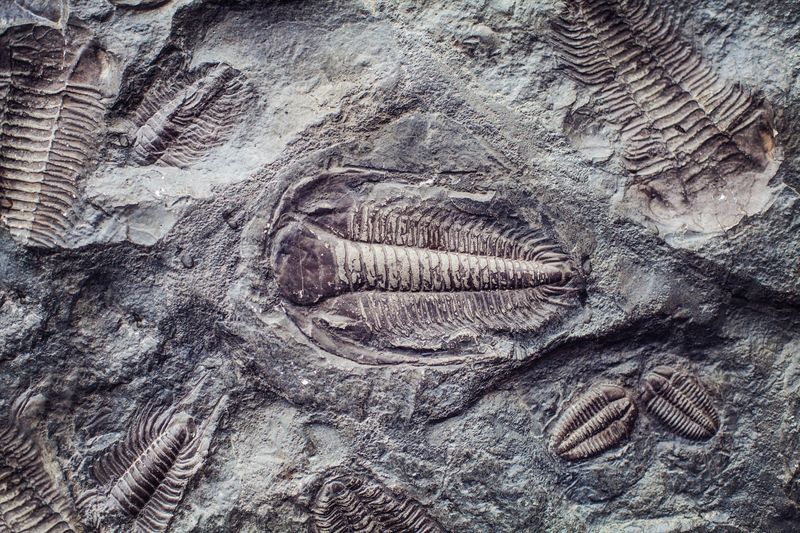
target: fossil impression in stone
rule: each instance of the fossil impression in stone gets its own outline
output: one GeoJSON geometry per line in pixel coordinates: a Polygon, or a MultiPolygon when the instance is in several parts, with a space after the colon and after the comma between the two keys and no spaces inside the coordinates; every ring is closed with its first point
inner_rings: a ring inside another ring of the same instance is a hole
{"type": "Polygon", "coordinates": [[[311,533],[347,533],[374,532],[399,533],[441,533],[445,531],[426,511],[420,503],[404,495],[393,493],[381,485],[350,475],[335,475],[325,481],[316,496],[311,509],[312,518],[311,533]]]}
{"type": "Polygon", "coordinates": [[[209,64],[181,77],[161,80],[149,91],[135,114],[134,121],[137,129],[133,143],[132,160],[139,165],[159,164],[167,166],[184,167],[205,155],[210,149],[223,144],[228,140],[243,114],[252,95],[250,87],[242,73],[226,64],[209,64]]]}
{"type": "Polygon", "coordinates": [[[209,422],[198,428],[194,419],[185,412],[176,412],[175,406],[165,410],[158,410],[151,406],[140,413],[124,440],[117,443],[92,465],[92,472],[100,487],[97,493],[103,512],[115,513],[134,520],[130,530],[143,533],[166,531],[181,500],[187,483],[201,466],[207,454],[210,441],[209,422]]]}
{"type": "Polygon", "coordinates": [[[620,386],[604,384],[592,388],[565,411],[554,430],[552,440],[552,449],[562,458],[572,461],[580,460],[599,454],[620,444],[632,431],[637,415],[637,409],[626,391],[620,386]]]}
{"type": "Polygon", "coordinates": [[[634,177],[626,189],[626,199],[667,231],[681,227],[696,231],[710,232],[734,225],[745,215],[760,211],[772,197],[766,185],[779,166],[774,158],[775,134],[770,105],[743,86],[723,80],[681,36],[675,22],[654,2],[647,0],[576,0],[568,3],[564,15],[553,24],[556,44],[563,62],[574,79],[592,88],[594,99],[590,105],[618,131],[624,150],[624,165],[634,177]]]}
{"type": "MultiPolygon", "coordinates": [[[[74,43],[58,29],[42,26],[21,26],[8,30],[0,39],[0,219],[20,243],[48,247],[64,246],[64,234],[70,229],[70,213],[76,201],[78,181],[94,150],[105,112],[105,98],[111,90],[110,61],[106,53],[93,43],[74,43]]],[[[71,33],[81,33],[71,25],[68,29],[71,33]]]]}
{"type": "Polygon", "coordinates": [[[641,400],[649,412],[659,419],[672,431],[686,438],[694,440],[707,440],[717,432],[720,423],[718,415],[711,402],[705,389],[694,376],[665,366],[656,368],[644,378],[641,393],[641,400]]]}
{"type": "Polygon", "coordinates": [[[344,172],[323,175],[300,185],[286,196],[273,228],[272,263],[278,287],[286,302],[285,308],[303,332],[329,351],[364,363],[393,363],[407,361],[433,364],[456,360],[441,353],[452,345],[505,333],[535,331],[566,306],[573,305],[577,274],[572,262],[543,231],[505,215],[492,213],[485,198],[438,188],[383,181],[377,174],[344,172]]]}
{"type": "Polygon", "coordinates": [[[7,419],[0,422],[0,531],[10,533],[62,533],[82,531],[78,518],[71,500],[57,479],[50,475],[55,467],[47,468],[43,455],[21,420],[21,415],[30,397],[28,393],[15,402],[7,419]]]}

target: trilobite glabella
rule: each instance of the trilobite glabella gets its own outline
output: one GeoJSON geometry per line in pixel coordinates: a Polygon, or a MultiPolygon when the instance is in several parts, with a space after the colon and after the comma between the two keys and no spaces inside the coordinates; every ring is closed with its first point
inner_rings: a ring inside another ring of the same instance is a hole
{"type": "Polygon", "coordinates": [[[311,533],[358,533],[365,532],[408,533],[444,533],[444,529],[426,511],[418,502],[404,495],[391,492],[381,485],[367,481],[359,477],[347,475],[338,475],[327,479],[317,494],[311,508],[312,520],[310,529],[311,533]]]}
{"type": "Polygon", "coordinates": [[[659,419],[672,431],[686,438],[694,440],[705,440],[710,438],[717,432],[720,423],[718,415],[705,389],[693,375],[664,366],[656,368],[644,378],[641,393],[641,400],[649,412],[659,419]]]}
{"type": "Polygon", "coordinates": [[[552,449],[562,458],[573,461],[587,458],[601,453],[620,444],[631,432],[637,416],[637,409],[626,391],[620,386],[603,384],[592,388],[565,411],[554,430],[552,440],[552,449]]]}
{"type": "Polygon", "coordinates": [[[407,361],[426,363],[451,362],[446,350],[510,333],[535,331],[573,301],[578,276],[572,262],[543,231],[505,213],[485,196],[457,192],[436,187],[381,181],[386,177],[367,173],[344,172],[319,176],[289,192],[279,208],[272,236],[272,264],[280,293],[286,301],[285,308],[301,330],[328,351],[366,363],[389,363],[407,361]]]}

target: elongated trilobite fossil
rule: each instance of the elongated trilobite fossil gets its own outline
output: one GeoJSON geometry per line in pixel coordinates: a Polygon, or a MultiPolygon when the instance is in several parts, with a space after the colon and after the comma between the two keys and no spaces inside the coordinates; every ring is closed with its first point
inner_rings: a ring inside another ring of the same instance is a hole
{"type": "Polygon", "coordinates": [[[207,454],[214,425],[218,415],[213,413],[203,426],[198,427],[192,417],[184,412],[177,412],[174,406],[167,409],[158,409],[151,405],[139,414],[125,439],[116,444],[92,465],[92,472],[101,488],[83,499],[100,507],[100,514],[116,514],[132,521],[131,531],[143,533],[163,532],[167,530],[177,507],[181,502],[186,485],[201,466],[207,454]]]}
{"type": "Polygon", "coordinates": [[[694,376],[665,366],[656,368],[644,378],[641,393],[641,400],[649,412],[659,419],[672,431],[686,438],[696,440],[705,440],[711,438],[717,431],[720,424],[718,415],[705,389],[694,376]]]}
{"type": "Polygon", "coordinates": [[[167,166],[183,167],[200,158],[212,148],[223,144],[228,140],[252,95],[250,86],[241,72],[225,64],[207,64],[188,74],[159,81],[149,92],[136,112],[134,120],[138,128],[134,139],[132,157],[134,162],[141,165],[156,163],[167,166]]]}
{"type": "Polygon", "coordinates": [[[368,173],[346,172],[326,174],[303,183],[285,197],[273,230],[272,263],[279,289],[286,302],[285,308],[304,333],[331,352],[366,363],[402,362],[436,363],[450,361],[445,353],[449,342],[537,330],[565,306],[573,305],[577,274],[572,262],[542,230],[490,210],[487,199],[438,188],[379,181],[382,177],[368,173]]]}
{"type": "Polygon", "coordinates": [[[316,496],[311,509],[312,521],[310,529],[312,533],[355,533],[366,532],[405,533],[441,533],[445,531],[440,524],[427,513],[420,503],[404,495],[395,493],[378,484],[353,475],[334,475],[325,481],[316,496]]]}
{"type": "Polygon", "coordinates": [[[105,52],[96,45],[83,39],[83,30],[75,25],[69,25],[69,36],[56,29],[42,26],[21,26],[8,30],[0,40],[0,219],[16,239],[25,244],[53,247],[64,245],[64,235],[70,227],[70,212],[76,200],[78,180],[95,148],[97,135],[104,117],[106,97],[111,93],[110,60],[105,52]]]}
{"type": "Polygon", "coordinates": [[[554,430],[552,440],[552,449],[562,458],[573,461],[587,458],[601,453],[620,444],[632,431],[637,415],[637,409],[626,391],[620,386],[604,384],[592,388],[565,411],[554,430]]]}
{"type": "Polygon", "coordinates": [[[0,422],[0,532],[9,533],[62,533],[82,531],[72,501],[59,481],[50,475],[54,468],[47,469],[41,452],[21,420],[21,414],[30,398],[30,393],[22,396],[14,405],[8,418],[0,422]]]}
{"type": "Polygon", "coordinates": [[[738,221],[744,216],[724,202],[750,201],[750,189],[756,181],[765,186],[777,166],[771,165],[770,175],[762,176],[772,159],[775,142],[771,107],[743,86],[725,81],[709,67],[699,53],[682,38],[674,21],[654,2],[647,0],[575,0],[567,3],[566,12],[554,24],[555,40],[562,59],[573,78],[593,88],[595,110],[618,130],[624,147],[624,163],[634,178],[625,195],[637,195],[650,211],[650,216],[664,220],[688,210],[696,211],[693,224],[699,226],[732,216],[738,221]],[[736,194],[748,200],[733,198],[736,194]]]}

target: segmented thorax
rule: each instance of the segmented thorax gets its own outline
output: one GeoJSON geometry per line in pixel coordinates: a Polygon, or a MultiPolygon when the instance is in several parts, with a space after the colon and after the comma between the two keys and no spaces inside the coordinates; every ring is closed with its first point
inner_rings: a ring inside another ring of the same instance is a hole
{"type": "Polygon", "coordinates": [[[312,518],[311,532],[316,533],[347,533],[376,532],[399,533],[404,532],[427,533],[441,533],[445,530],[432,518],[419,503],[408,497],[390,492],[385,487],[354,476],[336,476],[326,481],[320,489],[311,508],[312,518]]]}
{"type": "Polygon", "coordinates": [[[705,440],[711,438],[717,431],[720,424],[718,415],[705,389],[694,376],[665,366],[656,368],[644,378],[641,394],[641,399],[648,411],[660,420],[672,431],[686,438],[696,440],[705,440]]]}
{"type": "Polygon", "coordinates": [[[614,385],[599,385],[592,388],[565,411],[554,430],[552,440],[552,447],[556,454],[567,460],[580,460],[599,454],[620,444],[632,431],[637,415],[637,410],[630,397],[622,387],[614,385]]]}
{"type": "Polygon", "coordinates": [[[311,182],[317,185],[299,190],[285,203],[272,236],[272,262],[279,290],[287,301],[290,314],[306,332],[327,348],[340,353],[348,344],[373,347],[430,350],[439,350],[444,339],[459,333],[475,336],[504,332],[537,330],[570,301],[578,278],[572,261],[542,231],[510,217],[493,216],[487,205],[478,201],[447,198],[453,192],[397,183],[373,183],[363,176],[328,175],[311,182]]]}

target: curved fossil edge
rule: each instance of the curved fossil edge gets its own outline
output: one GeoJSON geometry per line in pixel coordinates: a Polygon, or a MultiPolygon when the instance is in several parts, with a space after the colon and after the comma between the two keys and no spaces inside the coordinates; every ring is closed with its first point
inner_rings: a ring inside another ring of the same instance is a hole
{"type": "MultiPolygon", "coordinates": [[[[425,199],[438,198],[463,204],[465,213],[478,208],[480,215],[491,217],[491,208],[498,205],[518,216],[514,208],[504,203],[491,191],[474,193],[462,191],[411,179],[401,179],[386,172],[343,167],[323,171],[289,184],[280,195],[276,206],[265,227],[265,239],[259,244],[270,257],[266,274],[275,276],[274,264],[271,256],[274,238],[282,218],[295,207],[302,203],[303,196],[319,187],[335,184],[351,187],[378,187],[381,191],[394,190],[396,195],[402,190],[404,199],[411,188],[421,191],[417,196],[425,199]]],[[[455,355],[451,345],[438,350],[410,347],[388,347],[372,348],[354,343],[326,331],[298,312],[299,307],[281,298],[280,307],[290,319],[292,330],[326,352],[360,364],[373,365],[456,366],[466,364],[492,363],[519,359],[516,342],[508,340],[499,348],[493,346],[490,350],[479,352],[461,350],[455,355]]],[[[575,275],[569,286],[572,293],[564,298],[571,303],[563,309],[577,309],[577,293],[583,290],[583,280],[577,266],[573,265],[575,275]]],[[[560,311],[547,318],[543,330],[568,311],[560,311]]],[[[547,350],[551,341],[521,358],[527,359],[547,350]]],[[[463,338],[457,338],[453,344],[463,343],[463,338]]],[[[557,239],[552,239],[555,243],[560,244],[557,239]]]]}

